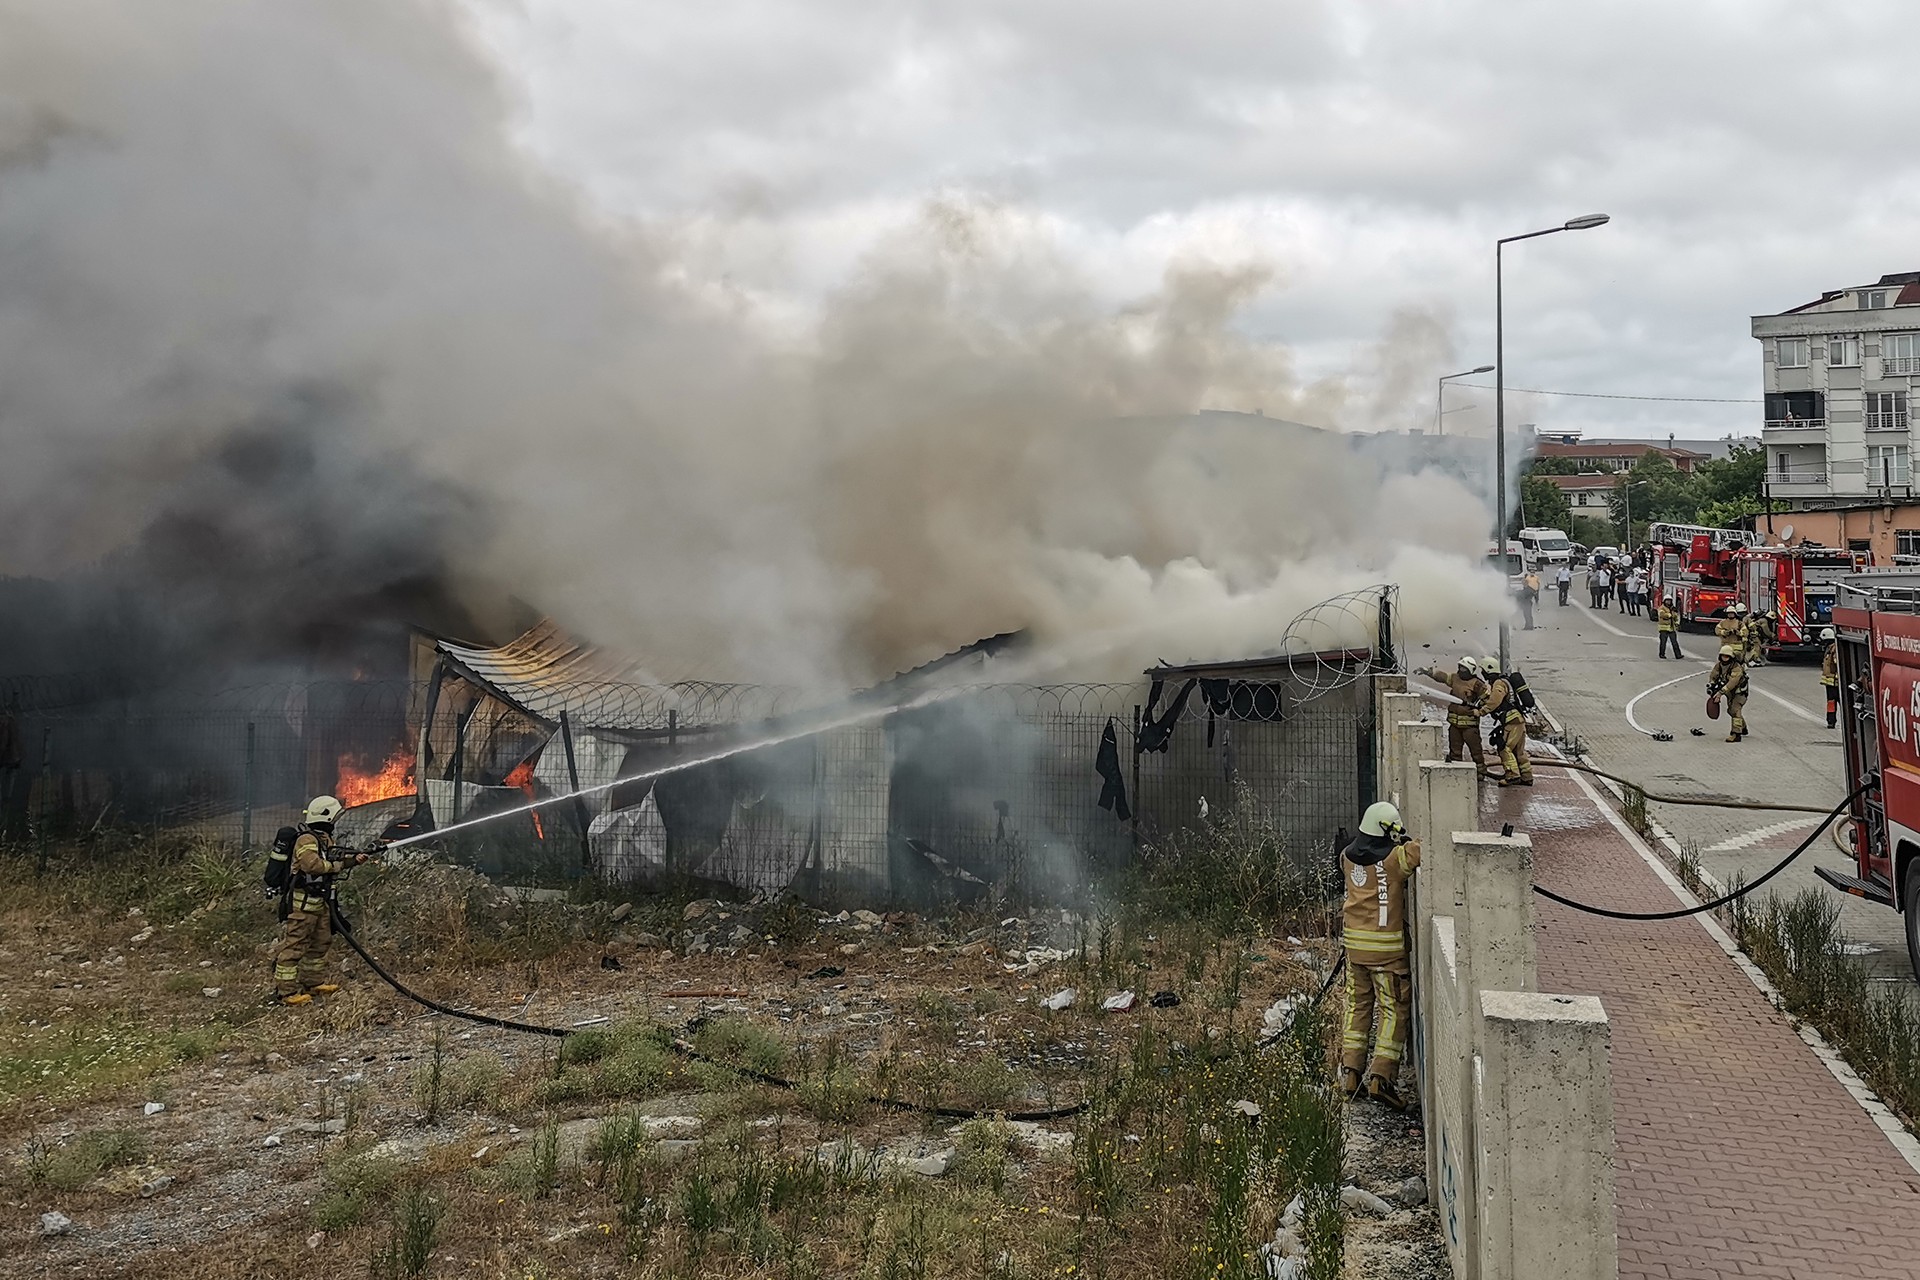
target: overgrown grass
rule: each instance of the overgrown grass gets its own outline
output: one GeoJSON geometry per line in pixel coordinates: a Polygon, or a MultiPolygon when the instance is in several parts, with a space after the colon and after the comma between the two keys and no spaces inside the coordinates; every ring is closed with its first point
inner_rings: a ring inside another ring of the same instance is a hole
{"type": "Polygon", "coordinates": [[[144,1136],[125,1130],[100,1130],[79,1135],[63,1144],[30,1150],[23,1167],[29,1183],[60,1191],[74,1191],[86,1186],[106,1171],[138,1164],[146,1157],[147,1145],[144,1136]]]}
{"type": "Polygon", "coordinates": [[[1199,828],[1183,828],[1145,845],[1130,880],[1119,885],[1119,896],[1135,913],[1163,920],[1192,920],[1223,934],[1252,932],[1288,916],[1321,908],[1333,890],[1331,850],[1304,849],[1272,821],[1268,806],[1242,783],[1236,787],[1232,803],[1210,811],[1199,828]]]}
{"type": "Polygon", "coordinates": [[[1745,898],[1735,903],[1734,924],[1740,943],[1781,992],[1788,1009],[1813,1024],[1911,1128],[1920,1117],[1920,1019],[1901,984],[1874,983],[1862,959],[1846,953],[1847,940],[1839,927],[1840,902],[1818,890],[1807,890],[1787,900],[1773,894],[1755,905],[1745,898]]]}

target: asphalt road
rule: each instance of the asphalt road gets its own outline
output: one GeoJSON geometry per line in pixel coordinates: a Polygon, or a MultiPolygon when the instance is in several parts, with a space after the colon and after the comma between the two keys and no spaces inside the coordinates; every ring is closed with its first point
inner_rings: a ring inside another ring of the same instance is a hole
{"type": "MultiPolygon", "coordinates": [[[[1746,714],[1750,735],[1738,745],[1725,743],[1726,720],[1710,721],[1705,714],[1705,674],[1718,647],[1709,633],[1682,632],[1686,660],[1659,659],[1652,619],[1587,608],[1584,577],[1576,576],[1570,605],[1559,607],[1549,587],[1535,613],[1536,630],[1512,629],[1510,647],[1540,702],[1585,746],[1597,765],[1654,791],[1675,794],[1715,793],[1831,808],[1846,796],[1840,732],[1826,729],[1818,663],[1773,664],[1755,669],[1746,714]],[[1650,736],[1661,729],[1674,735],[1668,743],[1650,736]]],[[[1685,847],[1697,849],[1703,869],[1722,882],[1742,871],[1751,879],[1774,864],[1807,836],[1818,819],[1815,815],[1649,804],[1654,817],[1685,847]]],[[[1876,977],[1914,985],[1899,913],[1835,892],[1813,875],[1815,864],[1851,872],[1851,861],[1825,836],[1768,886],[1788,896],[1810,887],[1841,902],[1843,929],[1869,949],[1867,960],[1876,977]]],[[[1414,652],[1413,665],[1449,664],[1461,653],[1484,654],[1494,650],[1492,633],[1473,633],[1414,652]]]]}

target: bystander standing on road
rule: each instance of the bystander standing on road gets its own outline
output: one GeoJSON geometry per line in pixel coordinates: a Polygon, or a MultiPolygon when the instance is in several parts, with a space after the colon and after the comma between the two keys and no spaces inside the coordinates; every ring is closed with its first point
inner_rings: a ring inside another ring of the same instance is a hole
{"type": "Polygon", "coordinates": [[[1516,594],[1523,618],[1523,629],[1528,631],[1535,630],[1533,611],[1539,597],[1541,583],[1538,573],[1533,570],[1528,570],[1523,577],[1516,594]]]}
{"type": "Polygon", "coordinates": [[[1611,566],[1603,564],[1598,573],[1598,596],[1595,607],[1601,609],[1607,608],[1612,598],[1614,586],[1614,576],[1611,566]]]}
{"type": "Polygon", "coordinates": [[[1569,595],[1572,579],[1572,572],[1570,566],[1563,564],[1557,572],[1555,580],[1558,594],[1558,602],[1561,607],[1566,607],[1569,603],[1569,595]]]}

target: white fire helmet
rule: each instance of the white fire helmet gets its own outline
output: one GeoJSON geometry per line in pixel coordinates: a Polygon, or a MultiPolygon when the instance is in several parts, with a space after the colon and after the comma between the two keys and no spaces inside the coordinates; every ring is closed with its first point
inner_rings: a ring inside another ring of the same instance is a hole
{"type": "Polygon", "coordinates": [[[1396,806],[1389,802],[1383,801],[1371,805],[1363,815],[1360,826],[1361,834],[1375,837],[1392,836],[1404,833],[1400,814],[1396,806]]]}
{"type": "Polygon", "coordinates": [[[1470,656],[1462,656],[1458,662],[1458,669],[1476,677],[1480,674],[1481,668],[1480,663],[1474,658],[1470,656]]]}
{"type": "Polygon", "coordinates": [[[1738,657],[1739,650],[1735,645],[1729,644],[1725,644],[1720,648],[1719,653],[1721,657],[1728,658],[1738,657]]]}
{"type": "Polygon", "coordinates": [[[302,820],[309,825],[330,825],[338,818],[344,807],[338,799],[330,795],[321,795],[312,799],[306,807],[302,820]]]}
{"type": "Polygon", "coordinates": [[[1824,641],[1832,641],[1836,639],[1836,633],[1834,628],[1830,626],[1822,629],[1820,633],[1820,639],[1824,641]]]}
{"type": "Polygon", "coordinates": [[[1482,674],[1490,678],[1497,678],[1500,672],[1499,660],[1496,656],[1490,655],[1482,659],[1482,674]]]}
{"type": "Polygon", "coordinates": [[[1737,603],[1730,605],[1727,611],[1730,616],[1739,616],[1744,615],[1748,612],[1747,608],[1744,604],[1737,603]]]}

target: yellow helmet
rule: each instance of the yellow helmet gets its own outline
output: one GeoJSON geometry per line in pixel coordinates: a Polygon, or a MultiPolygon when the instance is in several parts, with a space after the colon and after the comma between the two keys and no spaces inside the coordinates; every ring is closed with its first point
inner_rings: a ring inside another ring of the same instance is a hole
{"type": "Polygon", "coordinates": [[[1719,651],[1721,657],[1733,658],[1739,656],[1739,650],[1735,645],[1728,644],[1722,646],[1719,651]]]}
{"type": "Polygon", "coordinates": [[[344,809],[342,803],[332,795],[322,795],[314,798],[307,805],[303,815],[303,821],[309,825],[331,825],[344,809]]]}

